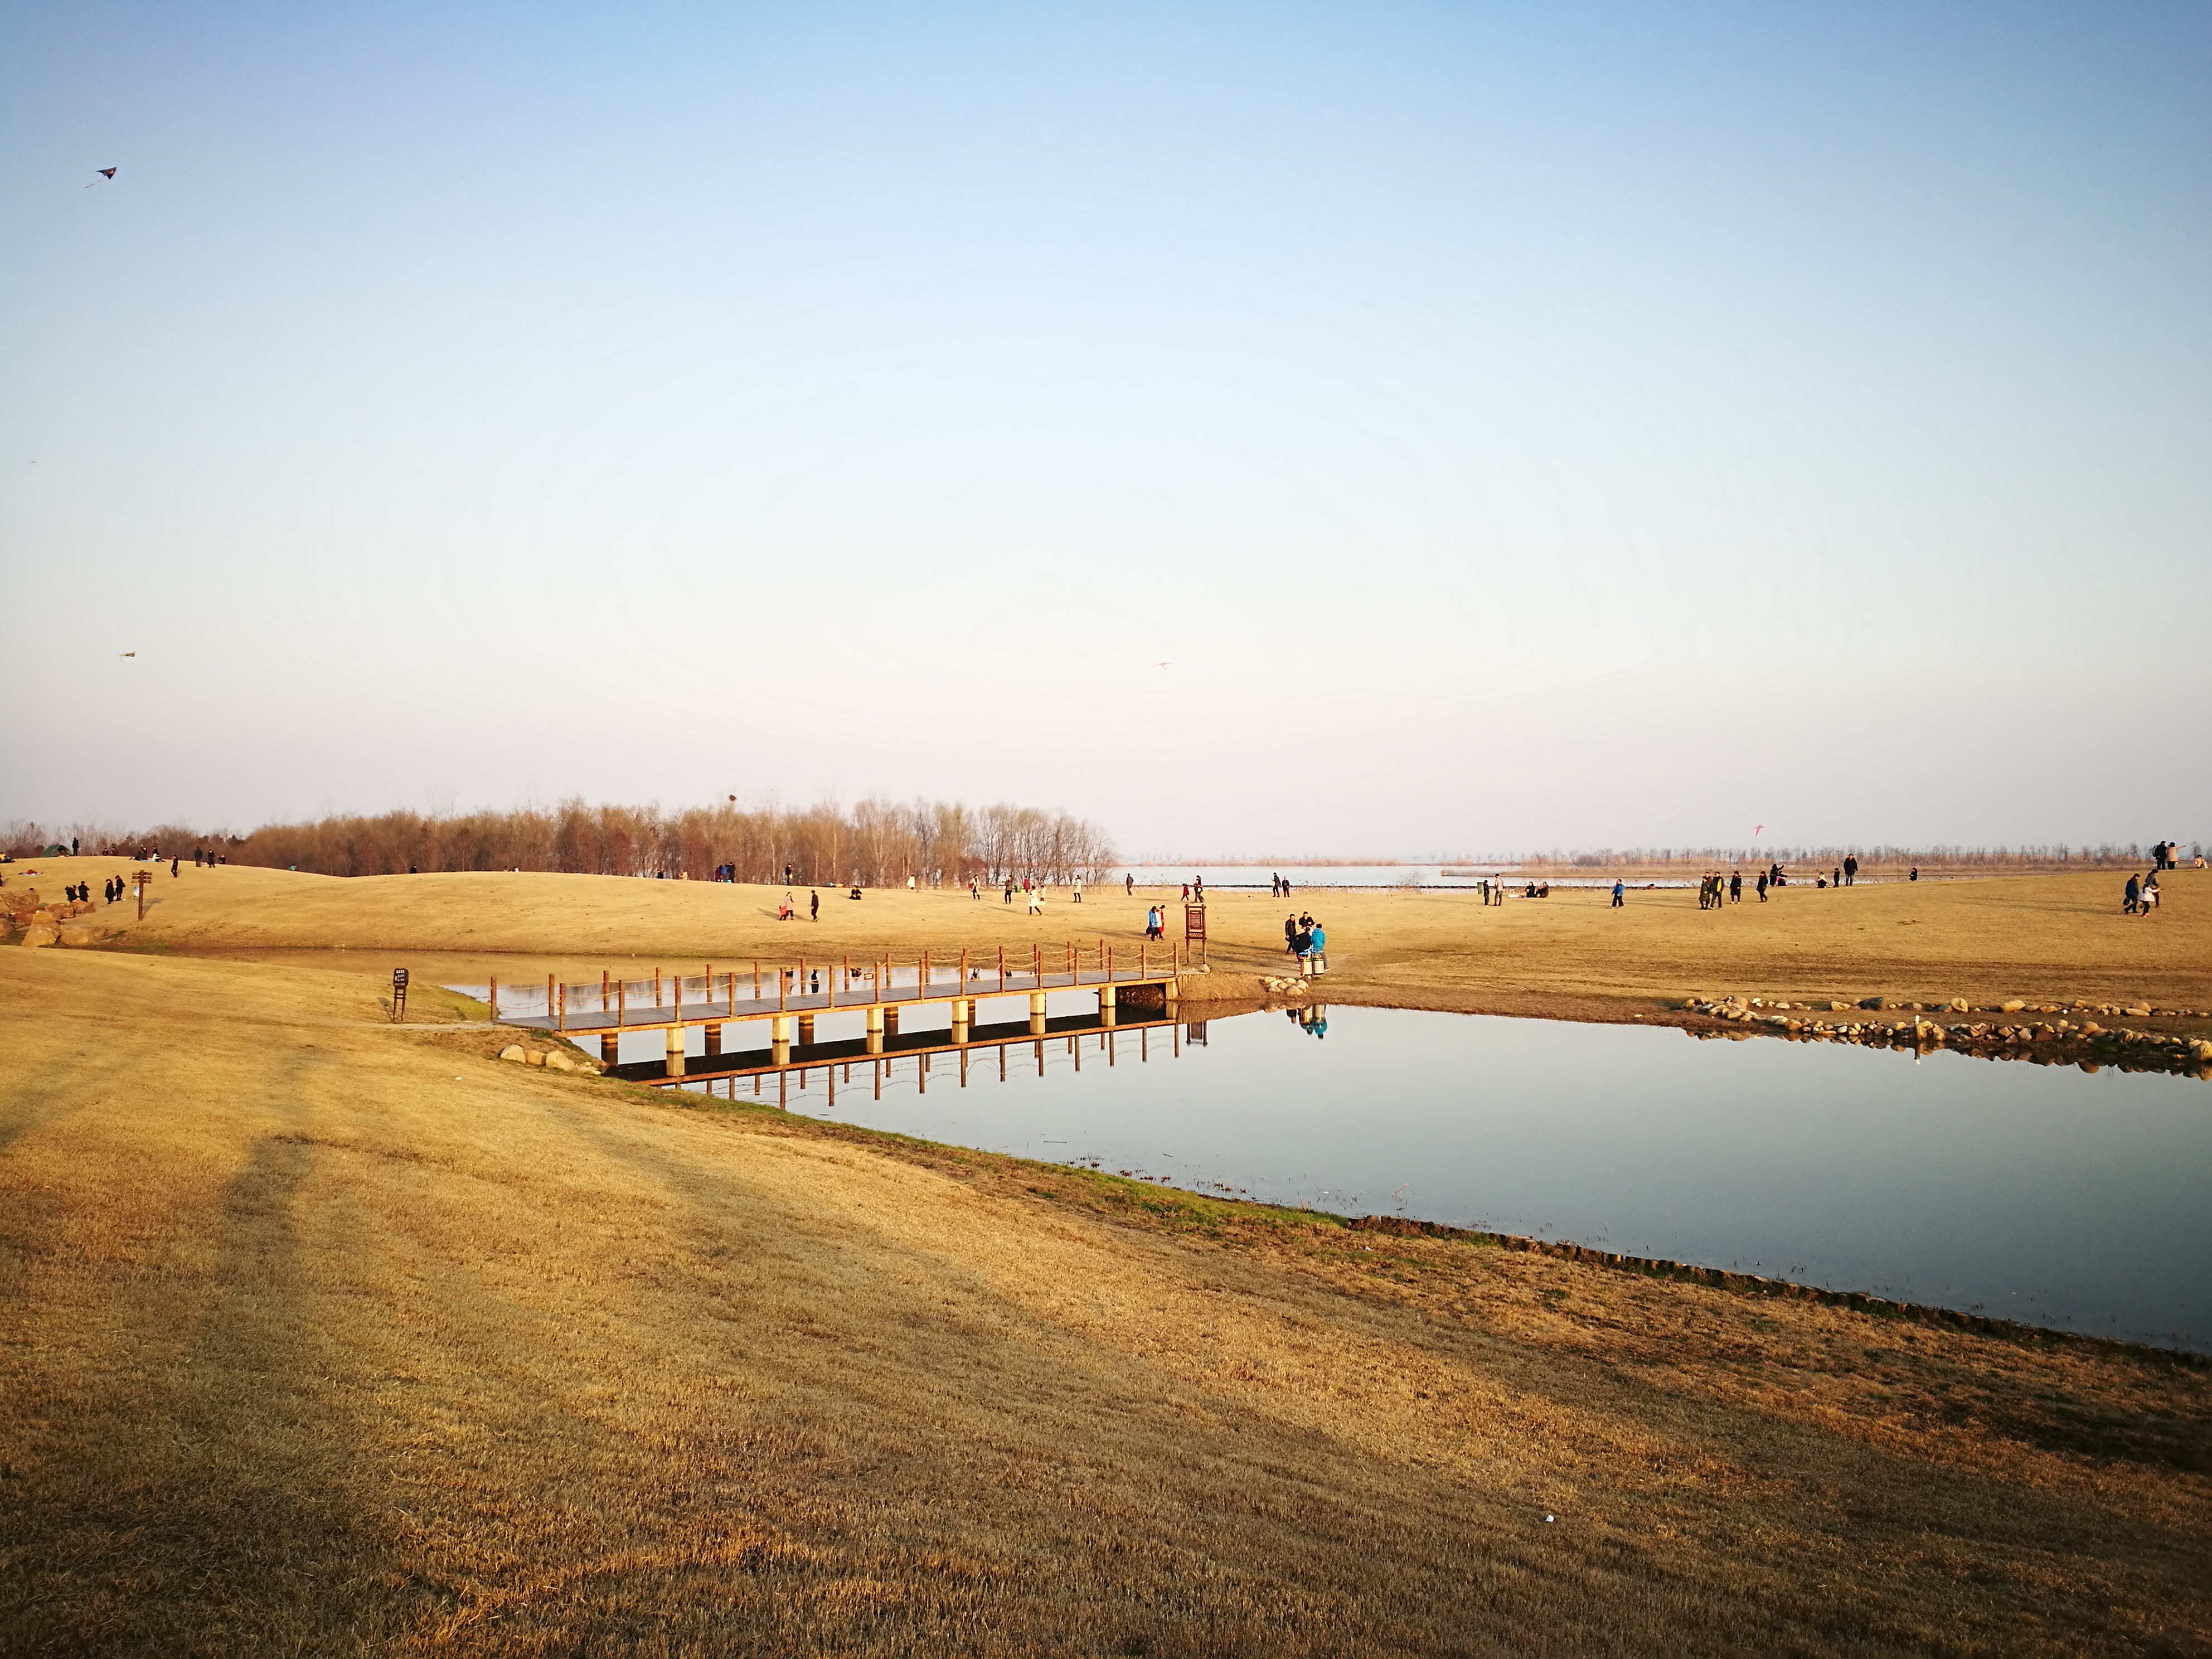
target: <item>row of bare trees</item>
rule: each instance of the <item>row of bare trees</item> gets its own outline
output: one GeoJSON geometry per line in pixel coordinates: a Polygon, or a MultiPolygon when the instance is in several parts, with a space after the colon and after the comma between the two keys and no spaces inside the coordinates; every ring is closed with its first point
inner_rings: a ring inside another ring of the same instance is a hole
{"type": "Polygon", "coordinates": [[[264,827],[242,836],[170,824],[140,831],[91,824],[47,826],[18,821],[0,832],[0,846],[21,857],[75,843],[85,850],[189,855],[198,848],[218,848],[229,862],[354,876],[423,871],[522,870],[705,879],[725,869],[744,882],[799,881],[816,884],[902,885],[910,878],[932,885],[1029,878],[1054,882],[1098,879],[1115,855],[1101,828],[1066,812],[1005,805],[977,809],[954,803],[870,799],[848,810],[827,804],[801,810],[726,805],[684,809],[596,805],[573,799],[556,807],[438,816],[404,811],[264,827]]]}

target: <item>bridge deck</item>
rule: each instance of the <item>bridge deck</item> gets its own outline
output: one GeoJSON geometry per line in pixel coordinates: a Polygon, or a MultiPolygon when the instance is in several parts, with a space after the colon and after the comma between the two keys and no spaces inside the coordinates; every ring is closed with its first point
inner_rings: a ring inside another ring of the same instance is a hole
{"type": "MultiPolygon", "coordinates": [[[[943,1031],[889,1035],[881,1049],[871,1050],[863,1039],[849,1039],[790,1046],[787,1058],[778,1060],[774,1048],[687,1057],[684,1075],[668,1075],[660,1059],[618,1065],[607,1074],[656,1087],[695,1085],[703,1081],[778,1074],[845,1066],[948,1055],[978,1054],[1047,1042],[1097,1036],[1109,1039],[1140,1033],[1168,1033],[1178,1054],[1183,1023],[1171,1018],[1146,1018],[1109,1026],[1092,1014],[1052,1018],[1042,1032],[1020,1021],[974,1026],[966,1042],[953,1041],[943,1031]]],[[[1114,1065],[1117,1057],[1109,1048],[1105,1063],[1114,1065]]]]}

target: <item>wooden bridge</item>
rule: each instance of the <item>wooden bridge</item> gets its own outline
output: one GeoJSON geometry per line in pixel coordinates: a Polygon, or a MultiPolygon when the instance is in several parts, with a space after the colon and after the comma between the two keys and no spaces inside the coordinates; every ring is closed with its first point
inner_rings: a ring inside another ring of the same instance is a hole
{"type": "Polygon", "coordinates": [[[661,1078],[686,1076],[687,1032],[693,1026],[703,1027],[707,1069],[720,1073],[725,1026],[743,1022],[769,1021],[768,1066],[788,1066],[793,1045],[815,1047],[815,1019],[823,1013],[860,1012],[866,1027],[856,1054],[880,1055],[896,1037],[903,1009],[946,1005],[955,1048],[970,1042],[975,1002],[981,999],[1025,994],[1030,998],[1026,1029],[1003,1033],[993,1027],[992,1040],[1054,1034],[1046,1012],[1048,992],[1079,989],[1097,992],[1097,1026],[1114,1026],[1123,995],[1173,1018],[1182,947],[1139,945],[1133,963],[1103,940],[1088,952],[1072,943],[1050,952],[1041,945],[977,963],[963,950],[956,961],[934,961],[927,951],[908,963],[887,956],[856,964],[850,955],[832,962],[751,963],[749,970],[717,970],[709,963],[699,976],[663,976],[657,969],[652,981],[619,981],[605,973],[598,984],[568,984],[550,975],[543,989],[506,988],[511,1011],[501,1011],[502,988],[495,979],[487,989],[492,1018],[501,1024],[577,1036],[599,1035],[602,1063],[610,1071],[636,1072],[618,1063],[618,1041],[624,1031],[665,1030],[666,1038],[661,1078]]]}
{"type": "Polygon", "coordinates": [[[1086,1052],[1111,1068],[1125,1059],[1146,1063],[1154,1047],[1180,1059],[1186,1041],[1203,1047],[1207,1039],[1207,1022],[1196,1020],[1186,1026],[1171,1016],[1109,1020],[1106,1012],[1050,1017],[1042,1034],[1023,1020],[972,1024],[962,1030],[891,1033],[873,1050],[859,1038],[792,1045],[780,1061],[775,1047],[691,1057],[685,1075],[671,1076],[655,1061],[617,1066],[610,1074],[650,1086],[701,1089],[711,1096],[734,1099],[748,1079],[753,1097],[762,1099],[772,1079],[775,1104],[787,1108],[794,1079],[801,1093],[817,1075],[827,1083],[829,1104],[836,1105],[840,1073],[849,1088],[857,1066],[878,1100],[896,1067],[909,1073],[920,1092],[927,1093],[934,1062],[945,1060],[959,1087],[967,1087],[972,1066],[988,1068],[994,1054],[999,1081],[1008,1078],[1010,1053],[1024,1061],[1033,1058],[1038,1077],[1043,1076],[1048,1043],[1056,1054],[1061,1042],[1079,1073],[1086,1052]]]}

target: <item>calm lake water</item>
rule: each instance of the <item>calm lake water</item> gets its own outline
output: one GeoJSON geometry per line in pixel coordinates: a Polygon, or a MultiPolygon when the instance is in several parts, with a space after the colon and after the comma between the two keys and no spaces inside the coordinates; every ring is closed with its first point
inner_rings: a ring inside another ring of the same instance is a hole
{"type": "MultiPolygon", "coordinates": [[[[1013,1044],[1002,1084],[994,1049],[975,1052],[964,1089],[951,1056],[937,1057],[922,1091],[914,1058],[894,1060],[877,1100],[869,1064],[855,1063],[830,1109],[821,1066],[787,1096],[793,1109],[940,1141],[1160,1178],[1184,1188],[1353,1214],[1382,1212],[1687,1261],[2198,1352],[2212,1345],[2212,1085],[2191,1078],[2101,1072],[1771,1040],[1698,1042],[1676,1030],[1340,1007],[1310,1026],[1274,1011],[1197,1026],[1174,1057],[1166,1030],[1119,1033],[1110,1067],[1099,1035],[1083,1036],[1079,1075],[1065,1036],[1046,1039],[1040,1077],[1033,1043],[1013,1044]]],[[[1022,1004],[986,1005],[981,1018],[1015,1017],[1022,1004]]]]}

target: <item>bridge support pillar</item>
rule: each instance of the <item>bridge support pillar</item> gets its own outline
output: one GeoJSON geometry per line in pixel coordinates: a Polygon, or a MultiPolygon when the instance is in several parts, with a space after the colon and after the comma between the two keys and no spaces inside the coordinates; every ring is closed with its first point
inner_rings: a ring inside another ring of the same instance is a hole
{"type": "Polygon", "coordinates": [[[880,1010],[883,1015],[884,1030],[890,1035],[897,1035],[899,1031],[899,1009],[896,1006],[884,1006],[880,1010]]]}
{"type": "Polygon", "coordinates": [[[685,1074],[685,1029],[678,1024],[666,1027],[665,1074],[672,1078],[680,1078],[685,1074]]]}
{"type": "Polygon", "coordinates": [[[1115,986],[1109,984],[1100,987],[1098,993],[1098,1010],[1101,1024],[1110,1025],[1115,1024],[1117,1018],[1115,986]]]}
{"type": "Polygon", "coordinates": [[[1164,981],[1163,989],[1166,1012],[1171,1017],[1176,1013],[1178,999],[1178,981],[1171,975],[1164,981]]]}
{"type": "Polygon", "coordinates": [[[708,1056],[719,1056],[721,1052],[722,1026],[717,1023],[710,1023],[704,1026],[704,1052],[708,1056]]]}
{"type": "Polygon", "coordinates": [[[802,1045],[811,1045],[815,1040],[815,1016],[809,1014],[802,1014],[798,1017],[798,1042],[802,1045]]]}
{"type": "Polygon", "coordinates": [[[883,1051],[885,1030],[885,1010],[878,1004],[866,1009],[866,1051],[871,1054],[879,1054],[883,1051]]]}
{"type": "Polygon", "coordinates": [[[793,1029],[793,1016],[777,1015],[771,1019],[771,1059],[774,1065],[781,1066],[789,1063],[793,1029]]]}
{"type": "Polygon", "coordinates": [[[1030,995],[1029,1029],[1030,1035],[1041,1036],[1046,1033],[1047,997],[1043,991],[1036,991],[1030,995]]]}
{"type": "Polygon", "coordinates": [[[611,1071],[618,1064],[618,1033],[610,1031],[600,1034],[600,1057],[603,1070],[611,1071]]]}
{"type": "Polygon", "coordinates": [[[971,999],[956,998],[951,1003],[951,1036],[954,1042],[962,1043],[968,1042],[972,1006],[971,999]]]}

